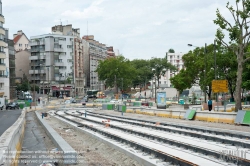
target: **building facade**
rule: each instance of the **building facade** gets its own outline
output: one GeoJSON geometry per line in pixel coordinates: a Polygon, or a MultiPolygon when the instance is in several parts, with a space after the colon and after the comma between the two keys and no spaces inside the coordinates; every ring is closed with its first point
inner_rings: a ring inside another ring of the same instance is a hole
{"type": "Polygon", "coordinates": [[[43,35],[30,37],[30,42],[31,50],[30,63],[31,69],[28,71],[31,76],[31,82],[39,85],[40,93],[46,94],[50,93],[50,95],[55,96],[64,95],[69,96],[73,96],[73,85],[74,81],[73,72],[73,65],[74,47],[73,43],[75,37],[56,34],[47,34],[43,35]],[[57,86],[59,82],[64,82],[62,87],[57,86]]]}
{"type": "Polygon", "coordinates": [[[30,48],[29,44],[29,40],[25,34],[24,34],[22,30],[20,30],[17,32],[18,33],[13,35],[14,47],[16,52],[25,50],[29,50],[30,48]]]}
{"type": "Polygon", "coordinates": [[[86,35],[88,36],[83,36],[82,38],[84,53],[84,69],[86,77],[86,85],[85,90],[91,89],[92,90],[97,90],[102,91],[105,89],[104,82],[99,80],[97,71],[95,72],[98,66],[99,62],[100,61],[105,60],[108,56],[107,49],[106,45],[98,42],[99,41],[94,40],[94,36],[92,35],[86,35]]]}
{"type": "Polygon", "coordinates": [[[8,70],[9,70],[8,66],[9,62],[9,58],[7,54],[8,54],[8,49],[6,49],[7,45],[7,44],[5,41],[5,30],[3,26],[4,22],[5,24],[5,19],[3,15],[2,14],[2,1],[0,0],[0,97],[5,97],[5,95],[7,99],[10,98],[9,91],[10,84],[9,79],[8,70]]]}
{"type": "Polygon", "coordinates": [[[166,82],[169,87],[172,87],[170,80],[170,78],[174,77],[175,75],[179,73],[180,70],[184,68],[184,64],[182,58],[182,56],[185,54],[180,52],[181,53],[167,53],[167,61],[177,68],[177,71],[169,71],[171,70],[166,71],[166,72],[165,76],[161,79],[161,83],[163,80],[163,82],[167,81],[166,82]]]}
{"type": "Polygon", "coordinates": [[[55,34],[59,34],[63,35],[70,36],[74,37],[74,52],[73,59],[72,63],[73,63],[74,70],[72,70],[73,74],[74,82],[74,90],[75,96],[83,96],[84,94],[85,78],[83,66],[84,59],[83,56],[83,47],[82,40],[80,37],[80,29],[78,28],[72,28],[72,25],[70,24],[68,25],[57,25],[53,27],[52,28],[52,33],[55,34]]]}

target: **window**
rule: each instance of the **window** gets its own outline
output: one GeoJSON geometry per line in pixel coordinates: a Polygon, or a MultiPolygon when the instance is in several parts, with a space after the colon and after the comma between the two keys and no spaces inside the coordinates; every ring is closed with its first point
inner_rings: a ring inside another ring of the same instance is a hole
{"type": "Polygon", "coordinates": [[[22,44],[19,44],[19,47],[22,47],[22,44]]]}
{"type": "Polygon", "coordinates": [[[164,84],[166,84],[166,81],[164,81],[164,84]]]}
{"type": "Polygon", "coordinates": [[[72,45],[67,45],[67,48],[72,48],[72,45]]]}

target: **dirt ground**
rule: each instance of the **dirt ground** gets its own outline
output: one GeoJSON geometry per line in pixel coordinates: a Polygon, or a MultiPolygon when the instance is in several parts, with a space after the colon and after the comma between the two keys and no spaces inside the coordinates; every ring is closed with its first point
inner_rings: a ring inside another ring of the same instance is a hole
{"type": "Polygon", "coordinates": [[[124,154],[112,148],[105,144],[100,142],[92,137],[86,134],[75,131],[59,120],[55,118],[49,116],[46,119],[48,124],[50,125],[66,140],[69,144],[73,148],[78,152],[78,160],[80,163],[76,165],[83,166],[135,166],[139,166],[141,165],[124,154]]]}

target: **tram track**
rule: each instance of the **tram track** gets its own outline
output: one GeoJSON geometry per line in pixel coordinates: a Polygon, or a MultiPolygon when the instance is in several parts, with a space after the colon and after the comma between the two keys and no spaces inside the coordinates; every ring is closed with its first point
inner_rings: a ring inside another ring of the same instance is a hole
{"type": "MultiPolygon", "coordinates": [[[[207,162],[214,162],[219,165],[226,165],[230,163],[236,165],[232,160],[228,160],[217,162],[216,161],[220,159],[221,155],[221,153],[217,151],[211,150],[208,148],[193,145],[186,143],[185,143],[164,137],[162,137],[159,135],[145,132],[134,129],[130,129],[121,125],[115,125],[108,123],[104,123],[107,124],[112,129],[118,130],[131,135],[142,138],[151,142],[158,142],[158,144],[162,144],[171,146],[184,152],[184,151],[188,151],[188,153],[192,153],[194,154],[198,153],[199,154],[194,156],[204,156],[200,158],[204,159],[202,160],[207,160],[207,162]]],[[[65,117],[67,115],[75,118],[80,119],[83,121],[103,125],[103,122],[99,120],[100,121],[91,119],[93,118],[87,118],[79,116],[84,113],[82,112],[77,111],[77,114],[73,114],[72,111],[65,111],[65,116],[64,116],[57,114],[59,116],[65,118],[70,121],[73,121],[79,125],[80,126],[84,124],[75,121],[69,118],[65,117]]],[[[107,115],[98,115],[93,113],[88,112],[88,116],[106,119],[108,118],[113,121],[119,121],[120,123],[124,123],[134,125],[138,125],[138,122],[130,124],[132,123],[128,121],[121,121],[121,119],[107,117],[107,115]]],[[[249,165],[250,161],[246,159],[238,157],[237,158],[237,165],[249,165]]],[[[165,161],[168,157],[169,162],[170,161],[178,165],[180,161],[176,161],[176,157],[172,157],[169,161],[169,155],[166,156],[164,158],[165,161]],[[175,160],[175,162],[172,161],[175,160]]],[[[103,131],[98,131],[101,130],[95,127],[92,128],[88,125],[87,124],[87,128],[91,128],[91,129],[99,132],[105,135],[108,135],[102,132],[105,132],[103,131]]],[[[152,128],[152,124],[148,126],[144,124],[142,125],[144,128],[148,128],[151,130],[155,130],[155,128],[152,128]]],[[[180,160],[186,164],[196,165],[196,164],[189,161],[182,160],[180,160]]],[[[155,151],[153,152],[151,150],[147,149],[147,153],[151,153],[155,153],[155,151]]],[[[156,156],[162,156],[162,153],[161,155],[157,154],[156,156]]],[[[164,132],[164,130],[160,130],[160,132],[164,132]]],[[[159,152],[161,152],[161,150],[155,150],[159,152]]],[[[172,153],[170,156],[173,156],[172,153]]],[[[86,125],[83,126],[86,127],[86,125]]]]}

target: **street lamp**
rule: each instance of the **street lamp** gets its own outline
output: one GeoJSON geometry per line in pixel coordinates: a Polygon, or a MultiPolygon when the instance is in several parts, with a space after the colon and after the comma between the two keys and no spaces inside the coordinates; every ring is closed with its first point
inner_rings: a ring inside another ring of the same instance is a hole
{"type": "MultiPolygon", "coordinates": [[[[155,73],[156,75],[155,71],[156,71],[153,67],[152,70],[153,74],[154,73],[155,87],[155,93],[154,91],[155,100],[155,104],[156,102],[156,78],[155,73]]],[[[153,93],[153,85],[152,87],[152,95],[153,93]]],[[[153,84],[153,79],[152,82],[153,84]]]]}

